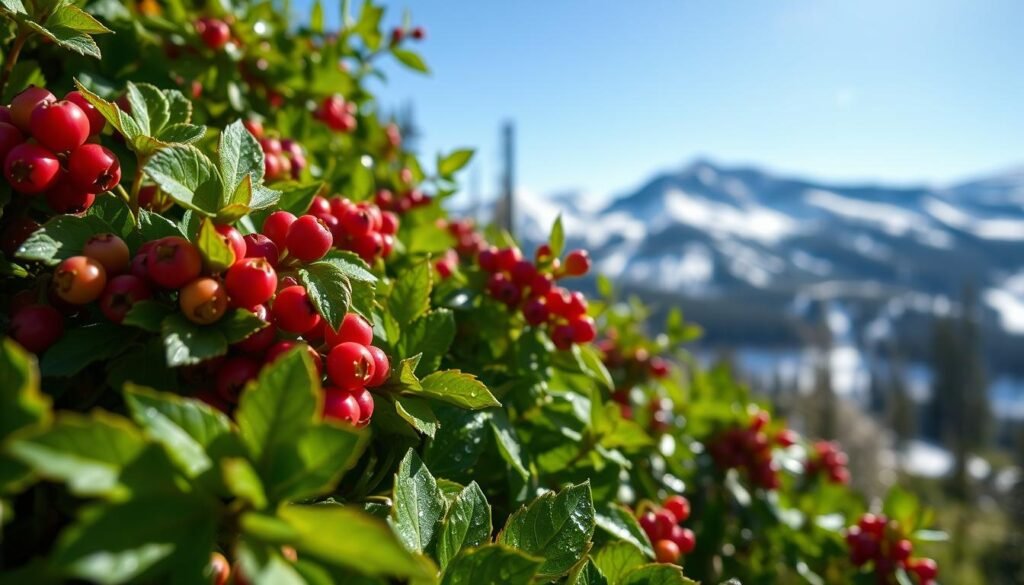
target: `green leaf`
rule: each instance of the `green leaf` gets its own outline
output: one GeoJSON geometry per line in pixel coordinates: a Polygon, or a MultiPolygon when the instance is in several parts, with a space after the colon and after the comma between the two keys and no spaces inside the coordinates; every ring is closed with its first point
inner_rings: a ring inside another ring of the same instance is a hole
{"type": "Polygon", "coordinates": [[[428,260],[424,260],[403,272],[396,278],[393,290],[388,299],[388,307],[400,326],[406,325],[427,312],[430,307],[431,280],[432,266],[428,260]]]}
{"type": "Polygon", "coordinates": [[[416,453],[410,449],[399,465],[394,482],[393,506],[390,519],[395,532],[409,551],[424,553],[432,550],[444,512],[444,500],[433,476],[416,453]]]}
{"type": "Polygon", "coordinates": [[[174,312],[166,317],[161,324],[161,331],[164,342],[167,364],[172,367],[197,364],[205,360],[225,354],[228,348],[228,344],[220,330],[214,326],[202,326],[194,323],[178,312],[174,312]]]}
{"type": "Polygon", "coordinates": [[[176,394],[160,392],[133,384],[127,384],[124,390],[125,400],[132,417],[152,439],[164,445],[171,457],[193,478],[213,466],[206,450],[214,440],[230,432],[230,423],[226,416],[198,400],[187,399],[176,394]]]}
{"type": "Polygon", "coordinates": [[[553,223],[549,238],[549,245],[551,249],[552,258],[560,258],[564,250],[565,238],[564,229],[561,214],[559,214],[553,223]]]}
{"type": "Polygon", "coordinates": [[[439,421],[427,401],[411,396],[402,396],[400,395],[395,397],[395,405],[398,415],[418,431],[430,437],[434,437],[439,425],[439,421]]]}
{"type": "Polygon", "coordinates": [[[690,580],[683,575],[682,568],[673,564],[648,564],[633,570],[626,574],[620,582],[624,585],[698,585],[695,581],[690,580]]]}
{"type": "Polygon", "coordinates": [[[301,348],[296,348],[264,367],[255,381],[250,383],[242,393],[236,417],[242,439],[255,460],[260,461],[266,457],[273,446],[279,443],[293,441],[311,426],[318,410],[319,377],[308,353],[301,348]]]}
{"type": "Polygon", "coordinates": [[[264,153],[259,143],[245,128],[241,121],[237,120],[226,127],[220,136],[219,149],[219,167],[223,190],[221,196],[221,206],[225,205],[230,201],[238,186],[247,176],[251,176],[252,183],[257,184],[262,180],[265,171],[264,162],[264,153]]]}
{"type": "Polygon", "coordinates": [[[96,324],[70,329],[52,346],[45,352],[41,365],[41,371],[44,376],[58,376],[65,377],[74,375],[90,364],[99,361],[109,360],[124,351],[132,343],[134,336],[131,331],[109,322],[101,322],[96,324]]]}
{"type": "Polygon", "coordinates": [[[420,365],[416,369],[420,372],[433,372],[439,368],[443,357],[447,352],[455,337],[455,322],[454,313],[448,309],[440,308],[428,312],[418,318],[402,330],[401,336],[398,346],[399,353],[404,356],[421,355],[420,365]]]}
{"type": "Polygon", "coordinates": [[[69,257],[80,254],[87,240],[97,233],[112,232],[112,228],[101,219],[92,215],[79,216],[69,215],[57,215],[49,220],[20,246],[16,254],[17,258],[54,265],[69,257]]]}
{"type": "Polygon", "coordinates": [[[464,167],[469,163],[473,156],[475,151],[472,149],[458,149],[444,157],[439,159],[437,164],[438,174],[444,177],[450,177],[456,172],[464,167]]]}
{"type": "Polygon", "coordinates": [[[490,544],[476,549],[469,550],[455,558],[448,567],[441,581],[442,585],[477,585],[481,584],[526,585],[532,582],[541,564],[541,560],[497,544],[490,544]]]}
{"type": "Polygon", "coordinates": [[[437,559],[443,570],[449,563],[462,549],[480,546],[490,541],[492,529],[491,508],[477,482],[472,482],[460,492],[451,505],[443,521],[437,548],[437,559]]]}
{"type": "Polygon", "coordinates": [[[143,300],[135,303],[129,310],[121,324],[125,325],[137,327],[149,332],[156,333],[161,331],[163,321],[166,317],[175,312],[175,310],[167,305],[157,301],[147,300],[143,300]]]}
{"type": "Polygon", "coordinates": [[[649,557],[654,557],[654,552],[650,540],[637,521],[634,515],[627,509],[617,504],[611,504],[595,515],[596,525],[616,539],[630,543],[638,548],[649,557]]]}
{"type": "Polygon", "coordinates": [[[197,246],[204,261],[204,265],[209,272],[215,274],[222,272],[232,265],[236,260],[233,250],[224,237],[217,232],[213,221],[208,218],[203,218],[197,240],[197,246]]]}
{"type": "Polygon", "coordinates": [[[297,500],[323,494],[333,488],[344,473],[355,465],[365,446],[366,433],[351,428],[329,423],[323,423],[309,428],[299,436],[275,447],[264,474],[267,494],[271,502],[278,502],[288,500],[297,500]]]}
{"type": "Polygon", "coordinates": [[[45,36],[61,47],[86,56],[90,56],[98,59],[102,55],[91,35],[112,32],[90,15],[73,4],[61,4],[42,25],[33,21],[27,21],[28,26],[45,36]]]}
{"type": "Polygon", "coordinates": [[[293,542],[301,558],[308,555],[328,564],[351,568],[368,575],[384,575],[417,579],[429,579],[434,577],[434,569],[427,564],[418,560],[407,551],[391,529],[384,523],[354,508],[331,505],[313,506],[287,506],[280,510],[279,516],[290,524],[300,536],[293,542]]]}
{"type": "Polygon", "coordinates": [[[497,541],[530,554],[543,557],[545,561],[539,571],[541,578],[556,578],[565,574],[585,556],[590,547],[595,525],[595,514],[592,501],[589,481],[582,484],[567,487],[558,493],[548,492],[514,513],[509,519],[498,537],[497,541]]]}
{"type": "Polygon", "coordinates": [[[424,395],[468,409],[482,409],[501,405],[484,384],[471,374],[452,369],[433,373],[420,380],[421,388],[420,392],[424,395]]]}
{"type": "Polygon", "coordinates": [[[422,73],[429,74],[429,69],[423,60],[420,55],[410,50],[398,48],[392,48],[392,53],[399,62],[411,69],[422,73]]]}
{"type": "Polygon", "coordinates": [[[609,582],[615,584],[621,582],[628,573],[646,563],[647,559],[638,547],[624,541],[613,541],[601,548],[593,558],[595,564],[609,582]]]}
{"type": "Polygon", "coordinates": [[[213,502],[195,495],[176,495],[160,494],[133,498],[120,503],[93,508],[84,513],[77,522],[62,533],[52,558],[53,564],[69,576],[104,584],[115,584],[135,581],[173,583],[200,583],[204,581],[203,573],[213,547],[217,511],[213,502]]]}
{"type": "Polygon", "coordinates": [[[40,475],[49,479],[66,482],[70,491],[74,494],[82,496],[98,496],[111,494],[119,485],[119,475],[124,467],[136,457],[145,445],[144,437],[126,419],[96,411],[88,417],[72,413],[62,414],[51,427],[18,437],[9,443],[9,452],[40,475]]]}
{"type": "Polygon", "coordinates": [[[170,197],[184,207],[209,216],[215,215],[219,208],[220,177],[217,170],[209,158],[194,146],[181,144],[175,144],[159,150],[149,159],[144,168],[144,172],[170,197]]]}

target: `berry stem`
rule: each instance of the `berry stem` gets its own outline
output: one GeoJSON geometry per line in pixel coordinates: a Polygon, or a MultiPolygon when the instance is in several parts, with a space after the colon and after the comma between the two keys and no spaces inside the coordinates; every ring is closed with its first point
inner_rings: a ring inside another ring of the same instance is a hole
{"type": "Polygon", "coordinates": [[[0,95],[2,95],[5,89],[14,66],[19,58],[21,51],[28,39],[31,35],[31,31],[26,27],[19,25],[18,32],[10,51],[4,63],[3,69],[0,72],[0,95]]]}

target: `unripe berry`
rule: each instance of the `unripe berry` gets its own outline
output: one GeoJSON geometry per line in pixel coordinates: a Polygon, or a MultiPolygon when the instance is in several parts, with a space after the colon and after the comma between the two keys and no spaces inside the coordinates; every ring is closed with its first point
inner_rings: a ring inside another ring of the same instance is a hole
{"type": "Polygon", "coordinates": [[[228,295],[222,282],[216,279],[205,277],[201,277],[191,282],[181,289],[179,297],[179,304],[183,313],[189,320],[201,325],[211,324],[221,319],[228,309],[228,295]]]}
{"type": "Polygon", "coordinates": [[[111,279],[107,284],[100,298],[99,306],[105,317],[114,323],[121,323],[134,304],[142,300],[150,299],[152,295],[149,285],[143,280],[131,274],[122,274],[111,279]]]}
{"type": "Polygon", "coordinates": [[[114,153],[99,144],[84,144],[73,151],[68,161],[69,175],[72,182],[78,187],[91,193],[101,193],[112,189],[120,183],[121,177],[120,162],[114,153]]]}
{"type": "Polygon", "coordinates": [[[54,290],[59,298],[72,305],[81,305],[89,303],[99,298],[106,284],[106,274],[102,265],[94,259],[83,256],[74,256],[66,259],[59,264],[53,275],[54,290]]]}
{"type": "Polygon", "coordinates": [[[233,303],[238,306],[249,307],[260,305],[270,300],[277,288],[277,274],[268,262],[262,258],[243,258],[228,269],[225,276],[225,285],[233,303]]]}
{"type": "Polygon", "coordinates": [[[304,287],[296,285],[284,288],[278,292],[273,302],[272,311],[274,322],[278,327],[288,332],[300,334],[316,327],[320,322],[320,317],[312,303],[304,287]]]}
{"type": "Polygon", "coordinates": [[[103,115],[78,91],[71,91],[63,98],[73,103],[79,107],[85,114],[89,121],[89,135],[94,136],[99,135],[105,127],[106,121],[103,115]]]}
{"type": "Polygon", "coordinates": [[[312,215],[305,215],[295,220],[289,228],[286,240],[288,253],[303,262],[312,262],[321,258],[330,250],[333,242],[332,234],[322,220],[312,215]]]}
{"type": "Polygon", "coordinates": [[[146,273],[152,281],[163,288],[172,289],[177,289],[197,278],[202,270],[202,259],[197,249],[187,240],[178,236],[171,236],[155,241],[148,251],[145,266],[146,273]]]}
{"type": "Polygon", "coordinates": [[[90,122],[85,113],[72,101],[59,101],[42,103],[34,109],[30,118],[30,129],[34,138],[44,146],[55,152],[66,152],[81,146],[88,138],[90,134],[90,122]]]}
{"type": "Polygon", "coordinates": [[[117,235],[109,233],[95,235],[89,238],[84,245],[82,253],[86,256],[94,259],[102,264],[108,276],[113,276],[126,272],[130,265],[130,254],[127,244],[117,235]]]}
{"type": "Polygon", "coordinates": [[[31,116],[36,107],[41,104],[56,101],[56,97],[46,89],[35,86],[30,86],[12,99],[10,106],[10,112],[11,118],[15,126],[23,132],[30,132],[30,126],[31,116]]]}
{"type": "Polygon", "coordinates": [[[332,383],[340,388],[350,390],[365,387],[368,382],[372,380],[375,372],[373,358],[365,346],[350,342],[344,342],[332,348],[327,359],[327,368],[328,376],[332,383]]]}
{"type": "Polygon", "coordinates": [[[364,318],[357,314],[353,313],[347,313],[336,331],[329,328],[325,331],[325,340],[328,346],[333,347],[341,343],[350,342],[365,346],[369,346],[373,340],[373,331],[371,326],[364,318]]]}
{"type": "Polygon", "coordinates": [[[53,153],[39,145],[28,143],[23,143],[11,149],[6,158],[4,164],[5,176],[13,189],[19,192],[29,194],[39,193],[53,186],[57,181],[60,168],[60,163],[53,153]]]}
{"type": "Polygon", "coordinates": [[[44,351],[54,344],[63,334],[64,330],[63,317],[55,308],[45,305],[30,305],[17,310],[11,319],[10,336],[28,351],[38,354],[44,351]]]}
{"type": "Polygon", "coordinates": [[[370,388],[375,388],[387,382],[390,375],[390,364],[388,356],[379,348],[375,346],[370,346],[366,348],[373,358],[374,366],[374,373],[371,379],[367,382],[366,386],[370,388]]]}

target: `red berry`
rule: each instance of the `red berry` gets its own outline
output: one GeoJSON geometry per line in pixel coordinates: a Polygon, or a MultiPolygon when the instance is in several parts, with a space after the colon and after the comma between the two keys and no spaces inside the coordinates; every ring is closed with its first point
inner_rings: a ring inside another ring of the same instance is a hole
{"type": "Polygon", "coordinates": [[[374,401],[370,392],[364,388],[355,390],[352,393],[359,407],[360,415],[358,422],[358,426],[364,426],[369,423],[374,411],[374,401]]]}
{"type": "Polygon", "coordinates": [[[332,383],[343,389],[354,389],[364,387],[374,377],[374,359],[365,346],[351,342],[344,342],[332,348],[327,359],[327,368],[328,376],[332,383]]]}
{"type": "Polygon", "coordinates": [[[5,160],[5,175],[14,190],[28,194],[34,194],[45,190],[56,184],[60,168],[60,163],[54,154],[48,150],[38,145],[29,143],[23,143],[10,150],[5,160]]]}
{"type": "Polygon", "coordinates": [[[237,403],[240,395],[246,384],[258,376],[260,369],[260,363],[250,357],[242,356],[235,356],[229,358],[222,363],[216,375],[216,388],[219,395],[225,400],[232,404],[237,403]]]}
{"type": "Polygon", "coordinates": [[[304,215],[296,219],[289,228],[286,241],[289,254],[304,262],[311,262],[322,258],[331,248],[333,241],[332,234],[322,220],[312,215],[304,215]]]}
{"type": "Polygon", "coordinates": [[[223,224],[215,226],[215,231],[220,234],[225,242],[231,249],[233,253],[235,261],[245,258],[246,254],[246,243],[239,231],[230,225],[223,224]]]}
{"type": "Polygon", "coordinates": [[[197,278],[202,270],[202,259],[197,249],[187,240],[178,236],[170,236],[155,241],[148,251],[145,263],[146,274],[156,284],[167,289],[177,289],[197,278]]]}
{"type": "Polygon", "coordinates": [[[243,237],[246,246],[245,253],[245,257],[250,258],[265,258],[271,266],[276,268],[279,257],[279,251],[277,245],[269,238],[262,234],[249,234],[243,237]]]}
{"type": "Polygon", "coordinates": [[[207,19],[204,26],[197,26],[197,30],[199,30],[203,43],[212,50],[218,50],[224,47],[230,39],[231,33],[229,26],[223,21],[216,19],[207,19]]]}
{"type": "Polygon", "coordinates": [[[54,273],[53,278],[54,289],[58,297],[65,301],[74,305],[86,304],[98,299],[106,285],[106,274],[102,265],[94,259],[83,256],[74,256],[66,259],[59,264],[54,273]]]}
{"type": "Polygon", "coordinates": [[[312,303],[304,287],[296,285],[284,288],[278,292],[273,302],[272,311],[274,322],[278,327],[288,332],[300,334],[312,329],[320,323],[320,317],[312,303]]]}
{"type": "Polygon", "coordinates": [[[277,288],[277,275],[270,263],[264,258],[245,258],[228,268],[225,277],[225,285],[232,301],[238,306],[249,307],[262,304],[270,300],[277,288]]]}
{"type": "Polygon", "coordinates": [[[655,552],[656,560],[660,563],[674,563],[678,561],[681,553],[679,548],[675,542],[667,539],[663,539],[655,542],[655,552]]]}
{"type": "Polygon", "coordinates": [[[29,305],[18,310],[12,317],[10,332],[11,337],[27,350],[37,354],[44,351],[55,343],[63,334],[64,330],[63,317],[55,308],[45,305],[29,305]]]}
{"type": "Polygon", "coordinates": [[[0,122],[0,159],[6,159],[6,157],[12,149],[25,141],[23,134],[13,124],[0,122]]]}
{"type": "Polygon", "coordinates": [[[569,276],[581,276],[589,272],[591,263],[589,256],[586,250],[574,250],[569,252],[565,259],[564,270],[565,274],[569,276]]]}
{"type": "Polygon", "coordinates": [[[348,342],[352,342],[365,346],[369,346],[373,340],[373,331],[371,326],[364,318],[357,314],[353,313],[347,313],[336,331],[328,328],[325,332],[325,339],[328,346],[333,347],[341,343],[348,342]]]}
{"type": "Polygon", "coordinates": [[[150,299],[153,295],[149,286],[144,280],[130,274],[122,274],[111,279],[107,284],[100,298],[99,306],[106,318],[115,323],[121,323],[134,304],[142,300],[150,299]]]}
{"type": "Polygon", "coordinates": [[[584,344],[593,341],[596,337],[596,326],[593,319],[587,315],[569,322],[573,332],[573,342],[579,344],[584,344]]]}
{"type": "Polygon", "coordinates": [[[84,111],[71,101],[64,100],[42,103],[34,109],[30,118],[30,129],[34,138],[44,146],[55,152],[66,152],[81,146],[88,138],[90,134],[90,122],[84,111]]]}
{"type": "Polygon", "coordinates": [[[10,112],[11,118],[15,126],[24,132],[29,132],[32,113],[40,104],[56,101],[56,97],[46,89],[35,86],[30,86],[12,99],[10,106],[10,112]]]}
{"type": "Polygon", "coordinates": [[[690,517],[690,503],[688,499],[680,495],[674,495],[669,497],[664,501],[663,506],[674,515],[677,522],[684,522],[690,517]]]}
{"type": "Polygon", "coordinates": [[[388,356],[379,348],[375,346],[368,346],[367,349],[372,357],[374,364],[374,373],[371,379],[367,382],[366,386],[372,388],[378,387],[388,381],[390,374],[390,364],[388,356]]]}
{"type": "Polygon", "coordinates": [[[182,312],[187,318],[195,323],[203,325],[214,323],[222,318],[228,309],[228,295],[223,283],[217,279],[206,277],[200,277],[189,283],[180,290],[179,303],[182,312]]]}
{"type": "Polygon", "coordinates": [[[69,173],[71,180],[77,187],[92,193],[101,193],[113,189],[121,181],[121,173],[120,162],[114,153],[99,144],[85,144],[73,150],[68,163],[69,173]]]}
{"type": "Polygon", "coordinates": [[[361,414],[360,407],[353,393],[339,389],[328,387],[324,389],[324,407],[323,414],[324,418],[344,421],[356,425],[361,418],[361,414]]]}
{"type": "Polygon", "coordinates": [[[67,175],[63,175],[54,185],[45,192],[46,202],[53,212],[63,214],[74,214],[83,212],[89,209],[95,201],[96,195],[78,188],[67,179],[67,175]]]}
{"type": "Polygon", "coordinates": [[[695,547],[696,543],[696,537],[692,530],[674,525],[670,538],[678,547],[681,554],[684,555],[691,553],[695,547]]]}
{"type": "Polygon", "coordinates": [[[127,244],[117,235],[109,233],[95,235],[89,238],[84,245],[82,254],[96,260],[102,264],[108,276],[112,276],[126,272],[130,266],[130,254],[127,244]]]}
{"type": "Polygon", "coordinates": [[[106,121],[103,115],[78,91],[71,91],[63,98],[66,100],[78,106],[86,116],[89,122],[89,136],[99,135],[105,127],[106,121]]]}
{"type": "Polygon", "coordinates": [[[290,228],[297,218],[291,213],[284,211],[275,211],[268,216],[265,221],[263,227],[262,232],[276,245],[279,250],[285,248],[287,236],[290,228]]]}

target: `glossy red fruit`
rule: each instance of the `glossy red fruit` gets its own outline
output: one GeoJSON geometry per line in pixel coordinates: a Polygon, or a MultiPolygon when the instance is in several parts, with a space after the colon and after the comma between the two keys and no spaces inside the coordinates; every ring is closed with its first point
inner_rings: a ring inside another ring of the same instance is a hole
{"type": "Polygon", "coordinates": [[[300,334],[312,329],[320,323],[320,317],[312,303],[305,288],[296,285],[284,288],[277,293],[272,306],[272,313],[274,322],[279,328],[292,333],[300,334]]]}
{"type": "Polygon", "coordinates": [[[143,280],[131,274],[122,274],[109,280],[100,298],[99,306],[101,311],[108,320],[117,323],[121,323],[134,304],[142,300],[151,299],[152,292],[148,284],[143,280]]]}
{"type": "Polygon", "coordinates": [[[269,238],[262,234],[248,234],[243,238],[246,246],[245,253],[245,257],[250,258],[263,258],[267,260],[272,267],[276,268],[279,257],[279,251],[277,245],[269,238]]]}
{"type": "Polygon", "coordinates": [[[263,226],[262,233],[268,237],[279,249],[284,249],[286,244],[287,235],[291,226],[297,219],[295,215],[285,211],[275,211],[268,216],[265,221],[263,226]]]}
{"type": "Polygon", "coordinates": [[[11,118],[15,126],[23,132],[29,132],[31,117],[35,108],[41,104],[56,101],[56,97],[46,89],[35,86],[30,86],[12,99],[10,106],[10,112],[11,118]]]}
{"type": "Polygon", "coordinates": [[[670,538],[677,546],[681,555],[686,555],[692,552],[696,545],[696,537],[692,530],[678,526],[674,526],[671,533],[670,538]]]}
{"type": "Polygon", "coordinates": [[[119,160],[110,150],[98,144],[84,144],[73,151],[69,159],[68,166],[71,181],[78,187],[92,193],[101,193],[112,189],[120,183],[121,177],[121,169],[119,160]]]}
{"type": "Polygon", "coordinates": [[[360,414],[358,422],[358,426],[364,426],[369,423],[374,411],[374,401],[370,392],[364,388],[355,390],[351,393],[359,406],[360,414]]]}
{"type": "Polygon", "coordinates": [[[63,334],[64,330],[63,317],[56,309],[50,306],[34,304],[24,307],[15,312],[12,318],[9,333],[11,337],[27,350],[33,353],[41,353],[54,344],[63,334]]]}
{"type": "Polygon", "coordinates": [[[663,539],[655,542],[654,546],[656,559],[660,563],[674,563],[678,561],[681,553],[677,544],[669,539],[663,539]]]}
{"type": "Polygon", "coordinates": [[[21,193],[32,194],[41,192],[53,186],[57,181],[60,169],[60,163],[54,154],[42,146],[29,143],[23,143],[11,149],[6,158],[4,164],[5,176],[13,189],[21,193]]]}
{"type": "Polygon", "coordinates": [[[344,342],[332,348],[327,359],[327,374],[333,384],[343,389],[351,390],[364,387],[372,380],[375,372],[374,359],[365,346],[351,342],[344,342]]]}
{"type": "Polygon", "coordinates": [[[322,258],[330,249],[334,240],[329,229],[321,219],[313,215],[302,215],[289,227],[286,243],[289,254],[304,262],[311,262],[322,258]]]}
{"type": "Polygon", "coordinates": [[[183,314],[190,320],[201,325],[211,324],[221,319],[228,310],[228,294],[224,285],[220,280],[207,277],[200,277],[185,285],[180,291],[179,298],[179,305],[183,314]]]}
{"type": "Polygon", "coordinates": [[[53,275],[53,282],[54,290],[58,297],[68,303],[75,305],[81,305],[89,303],[99,298],[105,288],[107,280],[105,271],[102,265],[94,259],[83,256],[74,256],[66,259],[59,264],[53,275]]]}
{"type": "Polygon", "coordinates": [[[582,276],[589,272],[591,265],[590,257],[586,250],[574,250],[569,252],[565,258],[564,267],[564,273],[569,276],[582,276]]]}
{"type": "Polygon", "coordinates": [[[230,27],[224,21],[217,19],[206,19],[202,26],[197,24],[197,29],[204,44],[212,50],[218,50],[224,47],[229,41],[231,37],[230,27]]]}
{"type": "Polygon", "coordinates": [[[227,359],[222,363],[216,375],[216,388],[219,395],[225,400],[232,404],[236,404],[242,391],[247,383],[257,377],[261,368],[260,363],[250,357],[244,356],[235,356],[227,359]]]}
{"type": "Polygon", "coordinates": [[[12,149],[25,141],[25,136],[13,124],[0,122],[0,160],[6,159],[6,157],[12,149]]]}
{"type": "Polygon", "coordinates": [[[112,233],[102,233],[90,237],[83,246],[82,254],[96,260],[102,264],[108,276],[113,276],[126,272],[130,266],[130,253],[127,245],[123,239],[112,233]]]}
{"type": "Polygon", "coordinates": [[[87,100],[79,91],[72,91],[65,95],[64,99],[77,105],[85,114],[89,122],[89,135],[94,136],[99,135],[105,127],[106,121],[102,114],[91,104],[87,100]]]}
{"type": "Polygon", "coordinates": [[[236,261],[246,257],[246,243],[241,234],[237,229],[229,225],[223,224],[215,226],[215,231],[221,236],[231,249],[236,261]]]}
{"type": "Polygon", "coordinates": [[[209,578],[211,585],[227,585],[230,577],[230,565],[224,555],[218,552],[213,552],[211,556],[210,562],[205,572],[205,576],[209,578]]]}
{"type": "Polygon", "coordinates": [[[326,387],[324,390],[324,407],[323,414],[324,418],[347,422],[354,425],[358,424],[361,417],[360,407],[353,393],[337,388],[326,387]]]}
{"type": "Polygon", "coordinates": [[[348,342],[352,342],[365,346],[369,346],[373,340],[373,332],[372,327],[364,318],[357,314],[347,312],[336,332],[328,328],[325,332],[325,340],[328,346],[333,347],[341,343],[348,342]]]}
{"type": "Polygon", "coordinates": [[[58,153],[72,150],[84,144],[90,134],[90,122],[84,111],[71,101],[64,100],[42,103],[34,109],[30,118],[30,130],[33,136],[39,143],[53,151],[58,153]]]}
{"type": "Polygon", "coordinates": [[[677,522],[684,522],[689,518],[691,509],[689,500],[683,496],[679,495],[674,495],[665,499],[662,506],[673,514],[677,522]]]}
{"type": "Polygon", "coordinates": [[[95,201],[96,195],[78,188],[65,176],[59,178],[54,185],[45,191],[45,198],[50,209],[56,213],[63,214],[74,214],[81,213],[89,209],[95,201]]]}
{"type": "Polygon", "coordinates": [[[270,263],[265,258],[243,258],[228,269],[225,276],[225,285],[233,303],[238,306],[249,307],[262,304],[270,300],[277,288],[277,275],[270,263]]]}
{"type": "Polygon", "coordinates": [[[373,359],[374,365],[374,372],[372,378],[367,382],[366,386],[370,388],[375,388],[387,382],[390,376],[390,362],[388,357],[383,350],[375,346],[369,346],[367,349],[373,359]]]}
{"type": "Polygon", "coordinates": [[[202,259],[196,247],[187,240],[178,236],[169,236],[156,241],[149,249],[145,263],[146,273],[151,281],[164,288],[171,289],[180,288],[198,277],[202,269],[202,259]]]}

